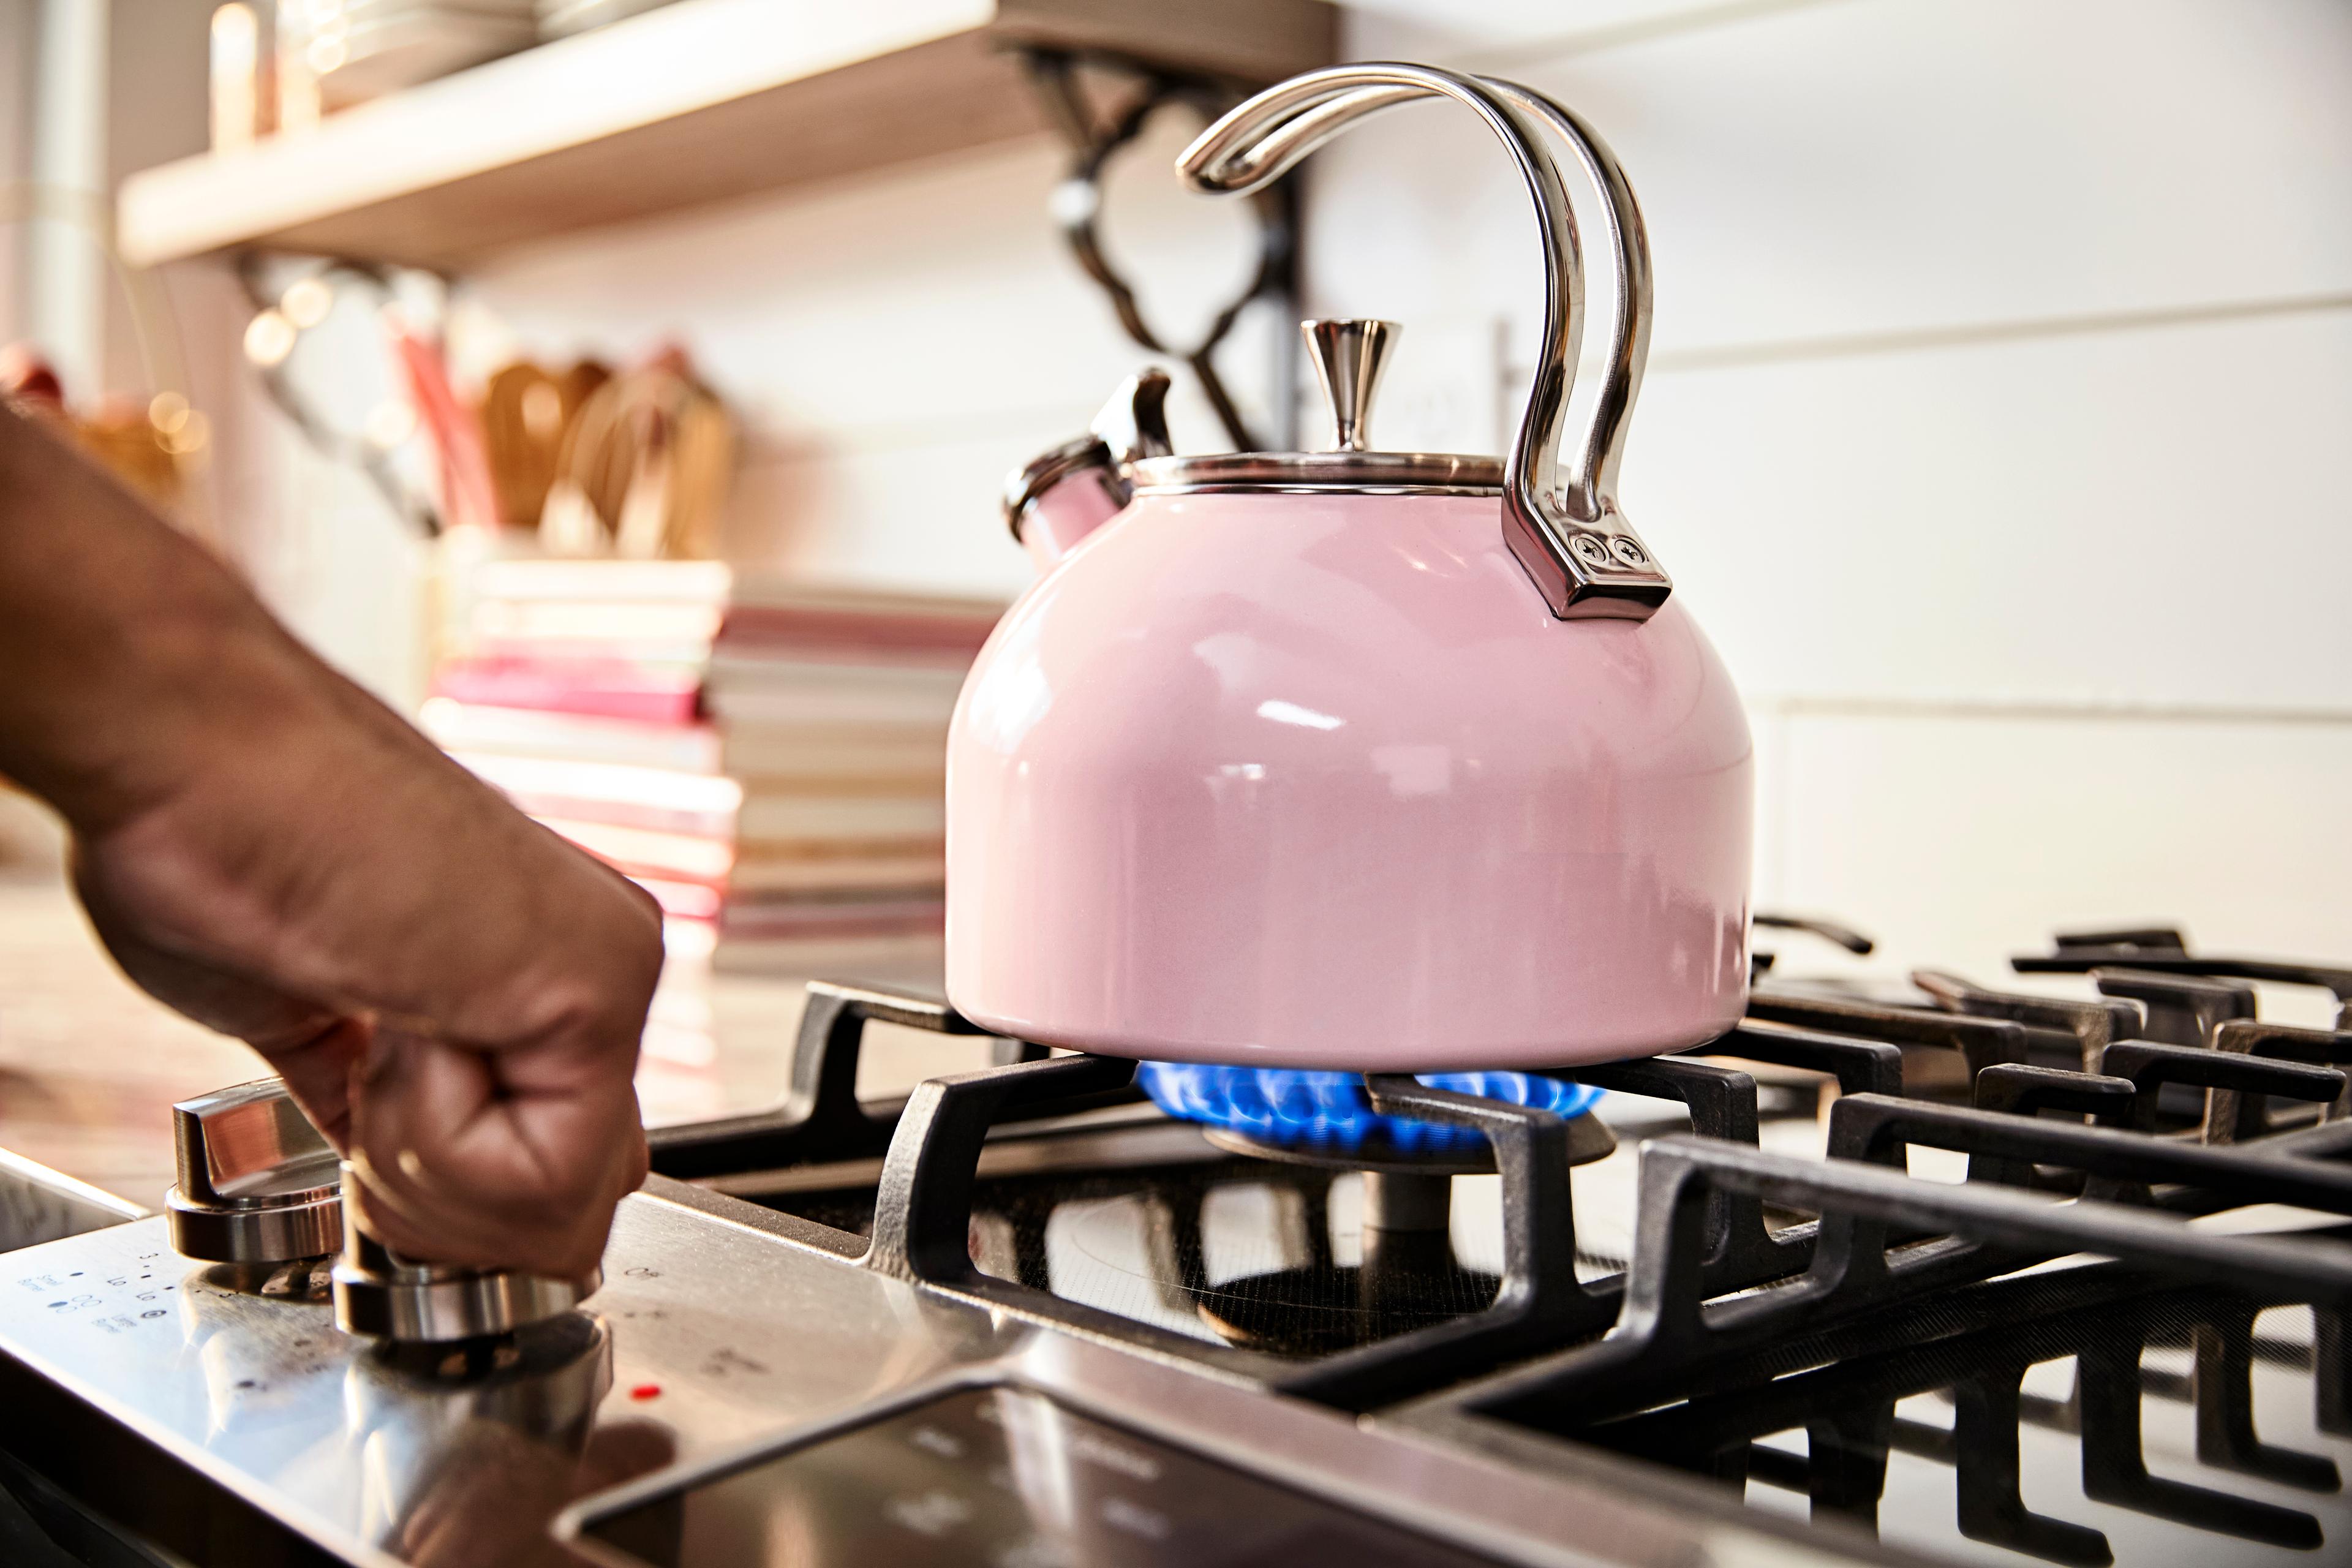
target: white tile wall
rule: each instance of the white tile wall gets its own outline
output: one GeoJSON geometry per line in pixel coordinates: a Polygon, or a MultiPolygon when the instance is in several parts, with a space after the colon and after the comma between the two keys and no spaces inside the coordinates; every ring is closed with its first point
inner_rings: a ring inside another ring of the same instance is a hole
{"type": "MultiPolygon", "coordinates": [[[[2352,779],[2352,725],[2254,721],[2223,716],[2139,718],[2053,712],[1846,710],[1799,703],[1763,716],[1765,794],[1775,800],[1761,853],[1761,895],[1783,907],[1836,913],[1882,938],[1884,967],[1932,964],[1997,983],[2010,955],[2045,947],[2051,930],[2179,921],[2203,948],[2314,958],[2352,952],[2344,905],[2352,882],[2352,832],[2346,828],[2346,784],[2352,779]]],[[[2324,1023],[2326,1009],[2291,996],[2265,1001],[2266,1015],[2301,1001],[2302,1022],[2324,1023]]],[[[1794,961],[1804,945],[1779,942],[1794,961]]]]}
{"type": "Polygon", "coordinates": [[[1470,4],[1450,4],[1445,0],[1345,0],[1356,16],[1352,34],[1356,57],[1404,59],[1484,68],[1505,61],[1622,43],[1658,31],[1727,25],[1757,16],[1841,0],[1478,0],[1470,4]]]}
{"type": "Polygon", "coordinates": [[[1624,500],[1748,688],[1759,695],[2212,706],[2352,714],[2352,617],[2341,614],[2341,585],[2352,576],[2352,512],[2336,479],[2352,416],[2352,310],[1903,353],[1811,358],[1747,368],[1661,373],[1648,383],[1625,468],[1624,500]]]}
{"type": "MultiPolygon", "coordinates": [[[[1984,974],[2061,922],[2179,919],[2205,942],[2352,956],[2352,504],[2338,474],[2352,392],[2352,7],[2335,0],[1365,0],[1350,35],[1357,53],[1444,59],[1525,79],[1577,103],[1615,142],[1644,199],[1658,258],[1657,349],[1627,465],[1624,498],[1749,689],[1767,762],[1759,889],[1767,900],[1843,915],[1888,937],[1892,962],[1934,959],[1984,974]]],[[[634,354],[675,333],[756,424],[733,544],[814,574],[1007,591],[1025,574],[993,511],[1003,468],[1069,432],[1140,359],[1061,250],[1044,216],[1058,156],[1030,146],[546,247],[472,279],[472,294],[539,353],[634,354]]],[[[1404,320],[1391,439],[1443,423],[1412,376],[1501,322],[1523,362],[1537,286],[1522,197],[1465,116],[1427,107],[1352,133],[1312,166],[1307,259],[1313,307],[1404,320]]],[[[1157,308],[1187,321],[1246,265],[1239,219],[1160,175],[1186,128],[1167,126],[1125,173],[1109,226],[1157,308]]],[[[311,549],[280,594],[356,663],[405,669],[348,597],[385,616],[381,542],[311,549]]],[[[1264,323],[1233,360],[1235,383],[1263,405],[1264,323]]],[[[1196,399],[1177,408],[1181,437],[1212,445],[1196,399]]]]}
{"type": "MultiPolygon", "coordinates": [[[[2337,0],[1839,0],[1762,9],[1600,48],[1548,47],[1478,56],[1478,68],[1528,81],[1580,107],[1622,157],[1641,195],[1656,253],[1659,359],[1693,350],[2315,296],[2352,304],[2352,205],[2333,195],[2352,189],[2352,11],[2337,0]]],[[[1536,280],[1511,171],[1460,111],[1422,106],[1352,133],[1324,155],[1312,255],[1318,282],[1339,303],[1415,314],[1478,296],[1522,316],[1533,310],[1536,280]],[[1416,239],[1432,216],[1465,225],[1480,241],[1431,246],[1416,239]]],[[[1389,24],[1360,28],[1359,48],[1387,53],[1389,24]]],[[[1486,8],[1428,0],[1420,9],[1456,17],[1486,8]]],[[[1682,15],[1687,25],[1720,15],[1709,7],[1682,15]]]]}

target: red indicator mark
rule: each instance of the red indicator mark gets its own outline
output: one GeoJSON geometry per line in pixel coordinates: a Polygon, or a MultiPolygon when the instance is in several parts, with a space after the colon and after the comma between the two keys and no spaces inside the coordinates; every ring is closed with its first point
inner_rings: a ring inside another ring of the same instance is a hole
{"type": "Polygon", "coordinates": [[[630,1391],[630,1396],[634,1401],[647,1401],[658,1397],[663,1391],[660,1384],[654,1383],[647,1383],[634,1386],[630,1391]]]}

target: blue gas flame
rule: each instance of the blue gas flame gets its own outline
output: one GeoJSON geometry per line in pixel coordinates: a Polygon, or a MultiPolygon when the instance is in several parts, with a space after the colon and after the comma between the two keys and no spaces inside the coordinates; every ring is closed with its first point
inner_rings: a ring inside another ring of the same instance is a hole
{"type": "MultiPolygon", "coordinates": [[[[1448,1152],[1481,1144],[1484,1135],[1467,1127],[1389,1116],[1371,1110],[1361,1074],[1146,1061],[1140,1065],[1137,1082],[1171,1116],[1223,1127],[1271,1143],[1353,1150],[1376,1135],[1402,1152],[1448,1152]]],[[[1496,1070],[1419,1075],[1419,1082],[1433,1088],[1544,1110],[1566,1118],[1584,1114],[1601,1097],[1601,1089],[1546,1076],[1496,1070]]]]}

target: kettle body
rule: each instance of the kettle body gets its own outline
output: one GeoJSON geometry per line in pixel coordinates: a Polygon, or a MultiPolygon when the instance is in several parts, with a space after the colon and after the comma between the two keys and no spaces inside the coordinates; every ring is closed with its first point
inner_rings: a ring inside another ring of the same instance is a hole
{"type": "Polygon", "coordinates": [[[1013,609],[980,656],[954,714],[949,750],[948,992],[959,1009],[988,1028],[1028,1039],[1146,1058],[1373,1070],[1561,1066],[1696,1045],[1736,1024],[1745,1001],[1753,763],[1748,727],[1729,675],[1695,622],[1671,599],[1646,620],[1558,621],[1547,610],[1504,542],[1489,497],[1145,496],[1069,554],[1013,609]]]}
{"type": "Polygon", "coordinates": [[[1615,473],[1647,343],[1647,248],[1629,185],[1589,125],[1526,88],[1431,68],[1370,64],[1311,73],[1257,95],[1203,132],[1178,165],[1202,189],[1255,190],[1353,120],[1417,98],[1450,98],[1475,110],[1513,153],[1534,197],[1548,264],[1543,353],[1508,459],[1369,449],[1365,426],[1393,326],[1377,321],[1308,321],[1307,346],[1332,410],[1332,450],[1176,457],[1162,420],[1165,376],[1140,376],[1083,437],[1014,475],[1006,516],[1045,573],[998,626],[970,673],[950,724],[948,758],[947,992],[957,1009],[986,1028],[1033,1041],[1139,1058],[1365,1072],[1560,1067],[1692,1047],[1734,1026],[1746,1005],[1754,763],[1747,720],[1727,671],[1615,502],[1615,473]],[[1602,196],[1620,280],[1604,383],[1570,463],[1561,458],[1582,303],[1578,237],[1542,132],[1569,142],[1602,196]]]}

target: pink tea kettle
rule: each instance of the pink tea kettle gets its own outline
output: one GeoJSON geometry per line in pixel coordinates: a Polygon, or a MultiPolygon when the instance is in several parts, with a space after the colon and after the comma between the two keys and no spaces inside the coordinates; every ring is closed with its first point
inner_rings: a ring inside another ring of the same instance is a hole
{"type": "Polygon", "coordinates": [[[1522,86],[1414,65],[1370,64],[1314,71],[1265,90],[1224,116],[1181,154],[1178,169],[1197,189],[1244,194],[1266,184],[1347,125],[1385,107],[1436,95],[1474,110],[1510,152],[1534,198],[1548,277],[1541,360],[1509,459],[1367,449],[1365,421],[1394,328],[1379,321],[1308,321],[1305,330],[1336,426],[1332,451],[1173,456],[1161,416],[1164,375],[1139,376],[1087,436],[1015,475],[1007,513],[1045,574],[996,628],[963,686],[948,743],[947,992],[956,1007],[987,1027],[1020,1037],[1131,1057],[1360,1071],[1562,1066],[1689,1047],[1731,1026],[1746,998],[1753,747],[1730,677],[1614,500],[1618,464],[1646,352],[1650,269],[1639,208],[1613,155],[1577,116],[1522,86]],[[1604,386],[1565,473],[1559,458],[1583,308],[1577,228],[1543,130],[1567,142],[1601,194],[1619,279],[1604,386]]]}

